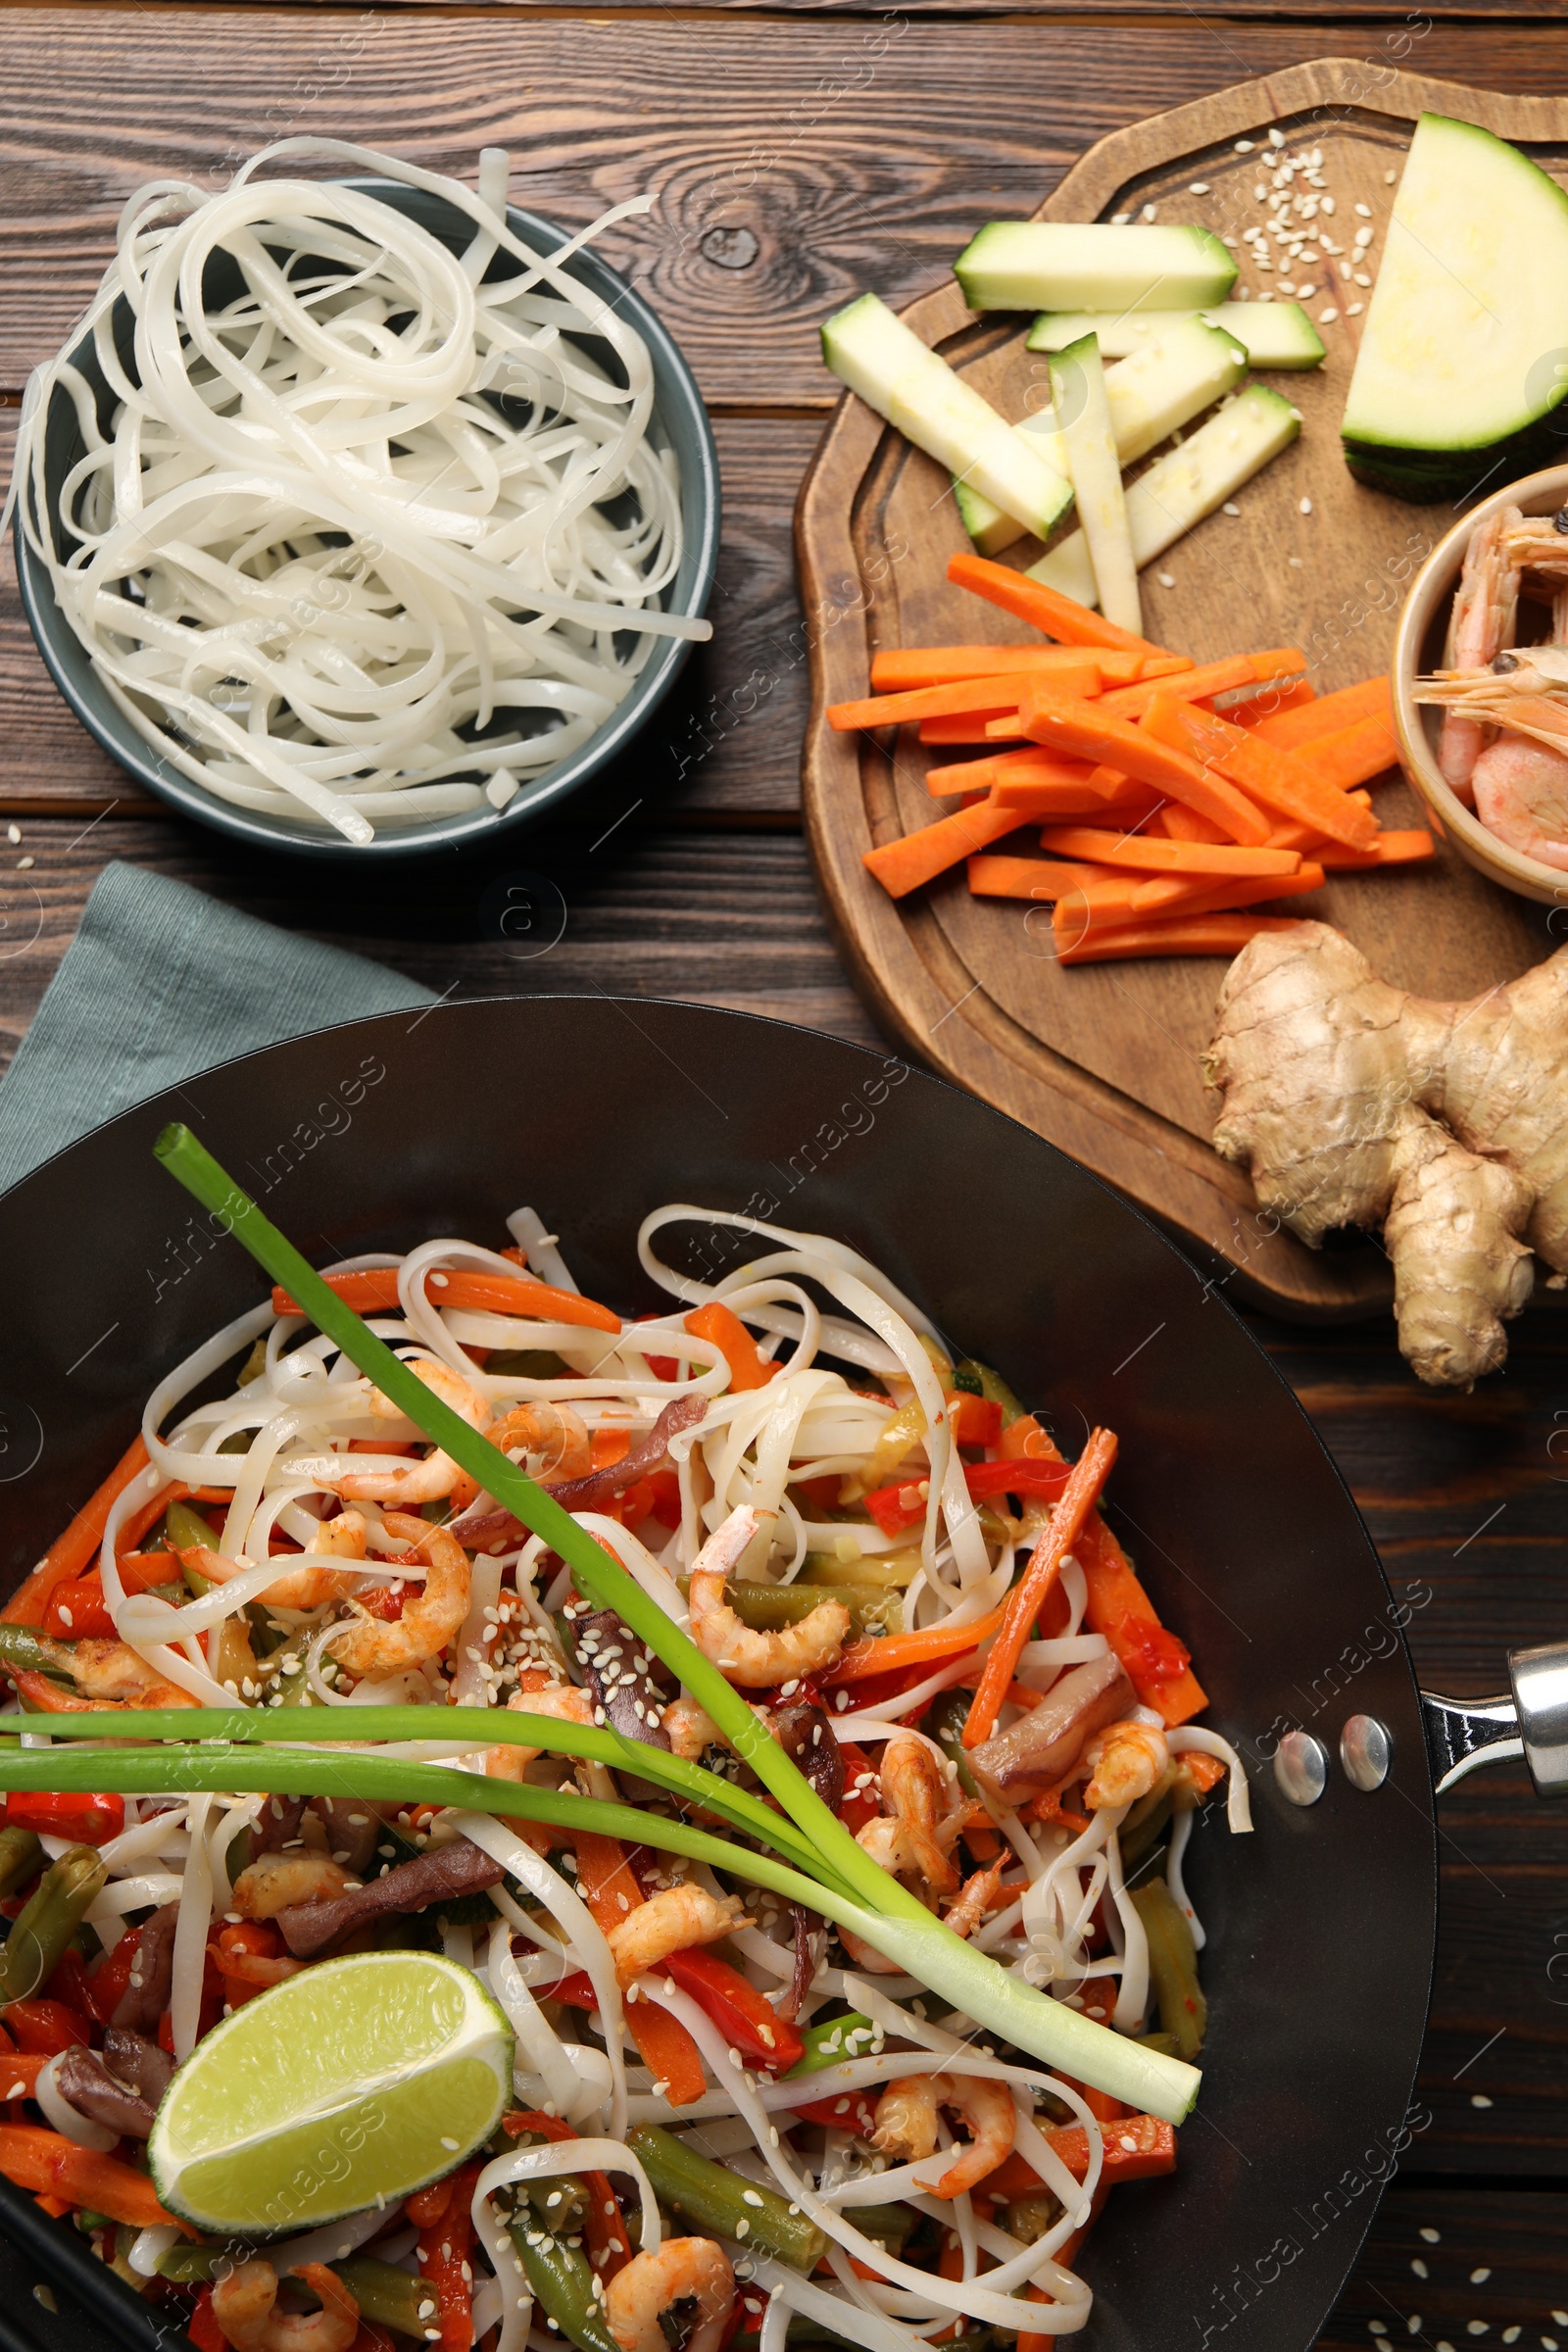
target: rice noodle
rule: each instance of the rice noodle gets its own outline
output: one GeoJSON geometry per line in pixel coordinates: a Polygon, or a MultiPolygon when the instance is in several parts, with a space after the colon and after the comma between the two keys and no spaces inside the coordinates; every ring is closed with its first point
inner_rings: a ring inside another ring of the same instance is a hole
{"type": "Polygon", "coordinates": [[[623,702],[662,639],[706,640],[708,622],[662,610],[683,551],[678,466],[654,438],[653,358],[637,329],[569,271],[569,259],[613,222],[653,208],[651,195],[622,202],[551,255],[538,254],[508,225],[505,154],[486,150],[477,194],[461,182],[343,141],[296,136],[262,149],[216,194],[173,179],[147,186],[122,209],[116,256],[67,347],[29,384],[13,479],[28,543],[106,691],[157,755],[229,805],[369,843],[377,827],[509,804],[523,783],[580,749],[623,702]],[[467,254],[459,257],[407,212],[349,181],[256,175],[285,160],[351,167],[438,198],[475,225],[467,254]],[[58,400],[73,404],[86,447],[52,508],[43,476],[46,427],[58,400]],[[87,336],[110,392],[106,417],[72,351],[87,336]],[[114,326],[129,309],[134,350],[122,365],[114,326]]]}

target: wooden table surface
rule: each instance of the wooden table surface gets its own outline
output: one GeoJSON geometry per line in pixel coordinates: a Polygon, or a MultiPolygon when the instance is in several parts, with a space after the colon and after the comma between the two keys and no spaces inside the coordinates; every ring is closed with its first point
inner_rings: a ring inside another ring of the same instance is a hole
{"type": "MultiPolygon", "coordinates": [[[[511,835],[492,857],[373,882],[244,855],[142,798],[73,722],[33,654],[7,564],[0,587],[0,1063],[15,1050],[107,860],[151,864],[262,915],[375,956],[450,994],[621,991],[738,1005],[872,1042],[823,924],[800,834],[798,774],[809,629],[794,592],[789,522],[797,484],[835,393],[817,359],[817,322],[867,285],[897,305],[935,285],[973,227],[991,215],[1029,212],[1088,142],[1141,116],[1315,56],[1364,59],[1367,87],[1393,67],[1526,93],[1568,88],[1568,23],[1561,2],[1373,0],[1336,17],[1308,0],[1154,9],[1127,0],[1067,9],[1011,0],[812,0],[752,6],[624,5],[156,6],[98,1],[0,13],[0,401],[14,410],[30,368],[56,350],[97,280],[122,202],[145,179],[173,172],[208,183],[269,137],[312,130],[385,146],[432,167],[470,175],[480,144],[510,147],[514,200],[574,226],[644,187],[662,204],[606,241],[683,344],[713,413],[724,473],[725,528],[711,644],[639,755],[552,829],[511,835]],[[485,932],[482,903],[496,878],[532,873],[556,883],[569,908],[561,944],[533,961],[485,932]]],[[[1568,2341],[1568,1812],[1538,1808],[1521,1773],[1481,1775],[1441,1805],[1443,1911],[1433,2015],[1418,2093],[1422,2121],[1321,2345],[1568,2341]]],[[[1418,1393],[1384,1327],[1312,1332],[1254,1322],[1354,1489],[1396,1589],[1411,1601],[1410,1645],[1424,1683],[1462,1693],[1498,1688],[1504,1648],[1568,1628],[1561,1533],[1568,1493],[1568,1337],[1560,1320],[1525,1317],[1504,1376],[1460,1398],[1418,1393]]]]}

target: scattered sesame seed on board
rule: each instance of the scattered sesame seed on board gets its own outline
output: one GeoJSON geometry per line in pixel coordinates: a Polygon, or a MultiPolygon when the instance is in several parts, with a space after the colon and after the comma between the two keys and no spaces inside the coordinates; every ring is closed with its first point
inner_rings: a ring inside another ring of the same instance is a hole
{"type": "Polygon", "coordinates": [[[1429,2227],[1422,2227],[1418,2232],[1424,2242],[1435,2244],[1441,2241],[1441,2231],[1435,2228],[1429,2227]]]}
{"type": "Polygon", "coordinates": [[[1426,2279],[1429,2276],[1428,2266],[1419,2256],[1411,2259],[1410,2268],[1415,2276],[1422,2279],[1426,2279]]]}
{"type": "Polygon", "coordinates": [[[1493,2276],[1490,2266],[1481,2266],[1472,2270],[1469,2276],[1469,2282],[1473,2284],[1483,2284],[1493,2276]]]}
{"type": "Polygon", "coordinates": [[[1476,2093],[1471,2096],[1471,2106],[1475,2109],[1490,2109],[1494,2104],[1491,2097],[1485,2094],[1476,2093]]]}

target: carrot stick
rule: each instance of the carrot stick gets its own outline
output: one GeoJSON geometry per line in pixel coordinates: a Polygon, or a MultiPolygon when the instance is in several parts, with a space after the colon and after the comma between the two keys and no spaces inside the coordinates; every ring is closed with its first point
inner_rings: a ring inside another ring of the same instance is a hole
{"type": "Polygon", "coordinates": [[[1048,679],[1052,687],[1088,699],[1099,697],[1102,675],[1094,660],[1082,656],[1077,662],[1048,671],[982,676],[897,693],[883,694],[828,707],[825,717],[836,732],[876,727],[960,713],[999,712],[1016,710],[1021,682],[1036,675],[1048,679]]]}
{"type": "Polygon", "coordinates": [[[997,754],[987,759],[933,767],[927,775],[927,788],[936,798],[977,788],[988,790],[1004,783],[1068,785],[1097,799],[1108,797],[1089,782],[1096,772],[1090,762],[1059,757],[1032,744],[1016,752],[997,754]]]}
{"type": "Polygon", "coordinates": [[[761,1359],[752,1336],[735,1312],[720,1300],[711,1300],[684,1316],[684,1329],[693,1336],[710,1341],[719,1348],[729,1368],[731,1392],[751,1391],[763,1387],[782,1370],[782,1364],[761,1359]]]}
{"type": "MultiPolygon", "coordinates": [[[[1226,838],[1209,819],[1179,803],[1167,801],[1158,808],[1147,828],[1152,835],[1178,841],[1218,843],[1226,838]]],[[[1296,845],[1275,841],[1271,836],[1270,847],[1288,847],[1296,845]]]]}
{"type": "Polygon", "coordinates": [[[1405,830],[1392,830],[1379,833],[1368,851],[1359,854],[1335,844],[1313,852],[1314,858],[1326,869],[1348,871],[1419,861],[1432,858],[1434,851],[1434,837],[1425,827],[1405,830]]]}
{"type": "Polygon", "coordinates": [[[1063,857],[1143,871],[1227,877],[1287,876],[1299,869],[1299,854],[1294,851],[1231,843],[1209,844],[1152,837],[1146,832],[1122,834],[1075,824],[1047,829],[1042,836],[1043,846],[1063,857]]]}
{"type": "MultiPolygon", "coordinates": [[[[1031,737],[1056,752],[1094,758],[1208,816],[1238,843],[1260,846],[1268,841],[1269,823],[1250,798],[1183,750],[1165,743],[1146,722],[1138,724],[1102,712],[1095,704],[1072,704],[1040,694],[1032,683],[1026,686],[1021,715],[1031,737]]],[[[1170,709],[1185,713],[1188,706],[1171,703],[1170,709]]],[[[1162,709],[1157,697],[1152,710],[1162,709]]]]}
{"type": "Polygon", "coordinates": [[[148,1467],[149,1456],[139,1434],[112,1471],[52,1544],[26,1579],[0,1611],[0,1622],[38,1624],[44,1604],[57,1583],[80,1577],[100,1550],[110,1508],[130,1482],[148,1467]]]}
{"type": "MultiPolygon", "coordinates": [[[[703,2096],[707,2083],[700,2053],[691,2035],[675,2017],[652,2001],[627,2001],[624,2014],[629,2034],[672,2106],[686,2105],[703,2096]]],[[[587,1833],[573,1833],[578,1868],[578,1888],[600,1930],[607,1935],[646,1900],[616,1838],[587,1833]]]]}
{"type": "Polygon", "coordinates": [[[968,883],[972,895],[1048,902],[1072,889],[1085,887],[1102,870],[1090,865],[1048,858],[979,854],[968,860],[968,883]]]}
{"type": "Polygon", "coordinates": [[[1388,676],[1382,675],[1276,713],[1258,722],[1265,739],[1281,749],[1298,749],[1370,716],[1380,718],[1393,733],[1393,708],[1388,676]]]}
{"type": "MultiPolygon", "coordinates": [[[[1054,645],[975,645],[893,649],[873,655],[869,682],[874,693],[893,693],[982,677],[993,677],[1023,670],[1047,670],[1074,665],[1084,658],[1078,647],[1054,645]]],[[[1120,686],[1145,676],[1180,672],[1192,666],[1185,657],[1167,656],[1150,661],[1136,653],[1106,648],[1096,662],[1106,681],[1120,686]]]]}
{"type": "Polygon", "coordinates": [[[1046,784],[1035,785],[1013,784],[994,790],[991,799],[996,807],[1012,808],[1015,822],[1021,825],[1031,821],[1061,822],[1084,818],[1100,824],[1121,814],[1114,805],[1082,786],[1046,784]]]}
{"type": "Polygon", "coordinates": [[[1175,913],[1184,915],[1235,910],[1243,906],[1301,895],[1323,886],[1325,876],[1322,864],[1304,861],[1297,874],[1286,878],[1266,878],[1218,884],[1206,889],[1199,881],[1156,880],[1142,886],[1134,893],[1133,909],[1135,918],[1175,913]]]}
{"type": "Polygon", "coordinates": [[[963,1745],[972,1749],[991,1735],[1001,1703],[1013,1676],[1030,1628],[1096,1505],[1116,1457],[1117,1444],[1114,1433],[1096,1427],[1076,1462],[1023,1574],[1003,1606],[1003,1623],[992,1644],[963,1730],[963,1745]]]}
{"type": "Polygon", "coordinates": [[[1378,827],[1369,810],[1348,802],[1345,793],[1333,784],[1319,782],[1307,756],[1287,752],[1212,713],[1156,694],[1145,713],[1142,730],[1152,739],[1204,762],[1267,808],[1311,824],[1332,839],[1351,848],[1368,847],[1378,827]]]}
{"type": "Polygon", "coordinates": [[[1298,756],[1307,760],[1320,782],[1347,789],[1364,784],[1399,763],[1399,750],[1391,730],[1382,717],[1373,714],[1298,749],[1298,756]]]}
{"type": "Polygon", "coordinates": [[[957,810],[912,833],[864,854],[862,862],[893,898],[901,898],[939,875],[969,855],[985,849],[1024,821],[1017,810],[989,801],[957,810]]]}
{"type": "Polygon", "coordinates": [[[847,1648],[827,1678],[835,1683],[852,1682],[955,1655],[976,1647],[1001,1628],[1005,1610],[1001,1606],[984,1617],[956,1628],[945,1622],[915,1633],[865,1640],[847,1648]]]}
{"type": "Polygon", "coordinates": [[[1059,956],[1063,945],[1078,946],[1092,934],[1124,929],[1136,921],[1133,902],[1139,887],[1139,878],[1134,874],[1112,875],[1102,869],[1102,879],[1065,894],[1056,901],[1053,912],[1053,928],[1059,956]]]}
{"type": "Polygon", "coordinates": [[[1316,699],[1315,690],[1304,676],[1286,686],[1269,687],[1228,705],[1222,713],[1236,723],[1251,728],[1266,720],[1313,703],[1316,699]]]}
{"type": "MultiPolygon", "coordinates": [[[[970,745],[989,746],[994,742],[990,732],[991,714],[980,713],[973,715],[957,714],[921,719],[918,726],[918,739],[922,745],[941,748],[970,745]]],[[[1020,731],[1014,723],[1012,737],[1021,741],[1020,731]]]]}
{"type": "MultiPolygon", "coordinates": [[[[618,1334],[621,1320],[609,1308],[579,1295],[520,1275],[514,1278],[466,1271],[434,1269],[426,1277],[425,1296],[430,1304],[471,1311],[553,1320],[618,1334]]],[[[334,1294],[361,1314],[395,1310],[399,1303],[397,1267],[323,1276],[334,1294]]],[[[273,1286],[272,1303],[275,1315],[298,1315],[301,1310],[281,1286],[273,1286]]]]}
{"type": "Polygon", "coordinates": [[[1239,655],[1193,668],[1178,678],[1136,682],[1105,696],[1105,707],[1119,716],[1136,717],[1142,713],[1153,694],[1162,691],[1185,701],[1201,699],[1246,685],[1264,682],[1305,669],[1307,657],[1298,648],[1283,648],[1250,655],[1239,655]]]}
{"type": "Polygon", "coordinates": [[[1005,566],[964,551],[950,559],[947,577],[1061,642],[1077,645],[1111,647],[1156,657],[1167,651],[1106,620],[1101,613],[1005,566]]]}
{"type": "Polygon", "coordinates": [[[1058,946],[1056,960],[1064,965],[1100,960],[1175,956],[1234,956],[1257,933],[1288,928],[1295,918],[1221,912],[1127,925],[1095,932],[1076,947],[1058,946]]]}
{"type": "Polygon", "coordinates": [[[35,2194],[50,2194],[138,2230],[172,2225],[183,2229],[177,2218],[163,2208],[148,2176],[107,2154],[81,2146],[55,2131],[28,2125],[0,2125],[0,2169],[15,2184],[35,2194]]]}

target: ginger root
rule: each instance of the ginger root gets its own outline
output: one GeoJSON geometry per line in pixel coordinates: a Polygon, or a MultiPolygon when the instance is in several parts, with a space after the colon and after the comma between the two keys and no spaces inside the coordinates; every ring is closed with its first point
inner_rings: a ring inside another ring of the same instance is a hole
{"type": "Polygon", "coordinates": [[[1203,1073],[1224,1099],[1213,1141],[1224,1156],[1249,1167],[1260,1203],[1312,1248],[1337,1226],[1381,1227],[1394,1273],[1399,1347],[1420,1378],[1431,1385],[1468,1387],[1505,1360],[1504,1321],[1520,1312],[1533,1289],[1532,1251],[1559,1278],[1568,1272],[1568,950],[1467,1004],[1422,1000],[1382,982],[1358,950],[1331,926],[1307,921],[1254,937],[1229,968],[1203,1073]]]}

